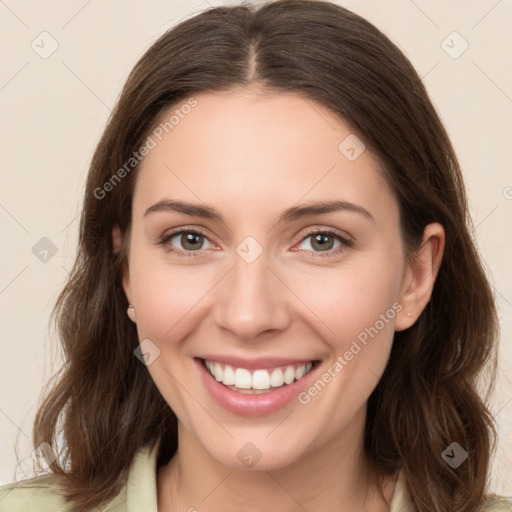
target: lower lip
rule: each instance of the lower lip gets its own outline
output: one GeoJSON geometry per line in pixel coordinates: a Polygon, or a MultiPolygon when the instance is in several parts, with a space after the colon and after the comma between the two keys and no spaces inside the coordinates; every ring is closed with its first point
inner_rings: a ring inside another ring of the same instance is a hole
{"type": "Polygon", "coordinates": [[[202,359],[194,358],[195,363],[198,365],[201,377],[206,387],[215,401],[227,410],[235,414],[245,416],[261,416],[273,413],[283,408],[291,402],[306,388],[311,377],[317,368],[319,363],[315,362],[311,370],[301,379],[292,383],[262,394],[249,394],[233,391],[217,381],[204,366],[202,359]]]}

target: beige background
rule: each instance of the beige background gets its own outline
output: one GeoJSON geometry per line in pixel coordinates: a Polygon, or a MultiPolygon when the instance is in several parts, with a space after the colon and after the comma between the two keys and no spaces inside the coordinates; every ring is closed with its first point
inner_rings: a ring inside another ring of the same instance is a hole
{"type": "MultiPolygon", "coordinates": [[[[0,275],[0,307],[2,322],[2,356],[0,360],[0,436],[0,485],[14,480],[16,463],[15,446],[17,440],[20,458],[30,456],[31,425],[42,386],[59,363],[55,338],[47,328],[50,310],[73,262],[77,237],[78,218],[87,168],[95,146],[124,81],[135,62],[158,36],[177,22],[211,5],[234,4],[220,1],[56,0],[50,1],[0,0],[0,45],[3,54],[0,75],[1,143],[0,231],[2,243],[0,275]],[[37,257],[31,250],[42,237],[50,239],[58,252],[37,257]]],[[[414,0],[356,0],[338,2],[371,20],[404,51],[421,74],[452,139],[464,169],[477,239],[496,291],[502,328],[500,376],[492,409],[497,414],[500,436],[491,485],[499,493],[512,496],[512,273],[511,269],[512,171],[512,71],[511,0],[414,0]]]]}

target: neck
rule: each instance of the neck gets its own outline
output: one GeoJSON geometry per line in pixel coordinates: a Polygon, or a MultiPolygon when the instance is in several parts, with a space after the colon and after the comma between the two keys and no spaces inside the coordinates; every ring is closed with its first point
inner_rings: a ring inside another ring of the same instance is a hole
{"type": "Polygon", "coordinates": [[[194,511],[209,512],[250,512],[268,509],[268,504],[272,503],[272,509],[284,512],[295,512],[299,510],[313,510],[317,512],[330,512],[334,510],[341,512],[357,511],[388,512],[397,474],[387,479],[383,488],[384,498],[376,487],[372,487],[368,478],[368,465],[363,454],[363,434],[365,413],[364,409],[362,415],[335,438],[317,447],[313,447],[301,457],[289,465],[271,470],[240,470],[224,466],[208,455],[183,425],[179,423],[178,450],[167,465],[160,468],[158,476],[158,512],[194,511]]]}

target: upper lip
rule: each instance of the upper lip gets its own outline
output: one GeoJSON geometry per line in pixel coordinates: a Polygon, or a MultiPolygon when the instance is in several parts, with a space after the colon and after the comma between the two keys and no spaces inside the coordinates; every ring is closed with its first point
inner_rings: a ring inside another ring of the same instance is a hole
{"type": "Polygon", "coordinates": [[[316,361],[316,359],[295,359],[276,357],[262,357],[249,359],[240,357],[209,354],[207,355],[199,356],[202,359],[226,364],[236,368],[257,369],[261,369],[278,367],[292,365],[301,365],[316,361]]]}

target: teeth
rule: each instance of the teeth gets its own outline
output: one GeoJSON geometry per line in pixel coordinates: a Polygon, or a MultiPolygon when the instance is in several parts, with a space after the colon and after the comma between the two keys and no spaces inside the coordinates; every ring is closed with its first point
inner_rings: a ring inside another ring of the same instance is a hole
{"type": "MultiPolygon", "coordinates": [[[[251,375],[249,371],[241,368],[237,368],[234,375],[235,379],[235,386],[241,389],[251,389],[251,375]]],[[[216,374],[220,367],[219,363],[215,363],[215,368],[216,374]]],[[[222,368],[220,371],[222,372],[222,368]]]]}
{"type": "Polygon", "coordinates": [[[304,376],[306,372],[306,367],[300,367],[296,369],[295,374],[295,379],[298,380],[304,376]]]}
{"type": "Polygon", "coordinates": [[[281,369],[277,368],[272,371],[272,372],[270,376],[270,385],[273,387],[279,387],[283,385],[284,381],[283,373],[281,369]]]}
{"type": "Polygon", "coordinates": [[[242,368],[234,368],[228,365],[222,365],[219,363],[205,360],[206,367],[215,379],[225,385],[242,390],[266,390],[283,386],[285,384],[290,384],[302,378],[312,369],[312,362],[296,367],[291,365],[284,367],[280,367],[273,369],[270,373],[265,369],[256,369],[252,374],[249,370],[242,368]]]}
{"type": "Polygon", "coordinates": [[[226,366],[224,369],[223,373],[222,382],[226,385],[234,385],[235,383],[235,374],[232,367],[226,366]]]}
{"type": "Polygon", "coordinates": [[[261,390],[270,388],[270,377],[268,371],[264,370],[256,370],[252,376],[251,387],[255,389],[261,390]]]}
{"type": "Polygon", "coordinates": [[[215,365],[217,366],[214,366],[214,374],[213,374],[216,380],[219,381],[219,382],[223,380],[223,374],[222,370],[219,365],[215,365]]]}
{"type": "Polygon", "coordinates": [[[291,384],[295,379],[295,368],[292,366],[288,366],[285,371],[284,374],[284,382],[287,384],[291,384]]]}

